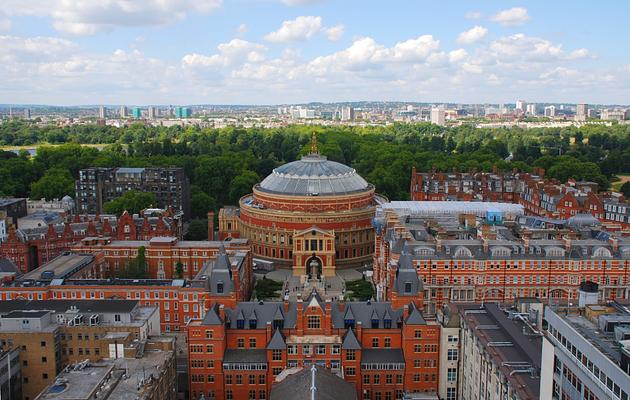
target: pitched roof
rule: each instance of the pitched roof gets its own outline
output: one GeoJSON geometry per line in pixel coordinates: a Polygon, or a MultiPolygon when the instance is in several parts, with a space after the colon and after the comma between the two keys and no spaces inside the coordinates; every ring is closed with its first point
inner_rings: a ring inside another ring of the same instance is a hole
{"type": "Polygon", "coordinates": [[[313,365],[311,368],[302,370],[293,374],[289,375],[280,382],[273,386],[270,395],[270,400],[282,400],[286,399],[305,400],[311,400],[314,388],[314,400],[336,400],[340,399],[349,400],[357,400],[357,393],[354,384],[344,381],[343,379],[322,367],[313,365]]]}
{"type": "Polygon", "coordinates": [[[224,363],[267,363],[267,355],[265,349],[226,349],[223,360],[224,363]]]}
{"type": "Polygon", "coordinates": [[[0,272],[9,273],[16,272],[14,273],[19,273],[19,270],[15,264],[10,259],[6,258],[1,258],[0,261],[0,272]]]}
{"type": "Polygon", "coordinates": [[[256,329],[265,329],[267,322],[271,323],[275,320],[282,320],[284,328],[291,328],[295,327],[297,315],[297,308],[295,302],[290,301],[288,311],[284,311],[284,302],[238,302],[235,309],[225,309],[226,318],[228,321],[228,328],[237,329],[237,319],[241,319],[246,320],[246,324],[249,328],[249,320],[244,316],[250,316],[255,309],[256,321],[256,329]]]}
{"type": "Polygon", "coordinates": [[[406,321],[406,324],[411,325],[425,325],[426,323],[421,313],[412,302],[409,307],[411,307],[409,316],[406,321]]]}
{"type": "Polygon", "coordinates": [[[363,301],[365,302],[345,302],[344,309],[340,309],[340,303],[333,302],[331,314],[332,318],[333,327],[340,329],[345,327],[345,319],[354,319],[356,323],[362,322],[363,327],[371,328],[374,310],[379,317],[379,329],[385,329],[384,319],[391,319],[391,329],[397,329],[397,322],[402,321],[402,309],[394,310],[391,307],[391,303],[387,302],[363,301]],[[345,318],[348,308],[351,308],[351,314],[354,318],[345,318]]]}
{"type": "Polygon", "coordinates": [[[268,350],[284,350],[286,347],[286,343],[279,329],[276,329],[267,347],[268,350]]]}
{"type": "Polygon", "coordinates": [[[220,318],[216,311],[217,303],[216,305],[216,302],[214,306],[209,308],[205,316],[203,321],[203,325],[222,325],[223,323],[220,318]]]}
{"type": "Polygon", "coordinates": [[[360,343],[353,332],[354,331],[350,328],[349,328],[345,337],[342,343],[342,348],[348,350],[356,350],[361,349],[361,345],[360,343]]]}
{"type": "Polygon", "coordinates": [[[401,349],[364,349],[361,353],[361,363],[405,363],[404,355],[401,349]]]}

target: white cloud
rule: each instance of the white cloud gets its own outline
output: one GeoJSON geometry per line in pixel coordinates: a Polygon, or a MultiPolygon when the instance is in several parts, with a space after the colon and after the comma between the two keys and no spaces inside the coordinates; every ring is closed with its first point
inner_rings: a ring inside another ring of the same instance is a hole
{"type": "Polygon", "coordinates": [[[25,38],[13,36],[0,36],[0,59],[4,62],[44,61],[55,59],[69,55],[76,50],[77,45],[70,41],[63,39],[51,37],[39,37],[25,38]]]}
{"type": "Polygon", "coordinates": [[[270,42],[283,43],[295,41],[303,41],[309,39],[314,35],[322,30],[322,18],[318,16],[300,16],[296,18],[297,19],[284,21],[279,29],[266,35],[265,39],[270,42]]]}
{"type": "Polygon", "coordinates": [[[236,30],[236,33],[238,37],[242,37],[247,33],[248,29],[247,25],[243,23],[244,24],[240,24],[236,30]]]}
{"type": "Polygon", "coordinates": [[[468,30],[461,33],[458,37],[457,42],[461,44],[470,44],[478,41],[484,38],[488,34],[488,29],[484,27],[480,26],[475,26],[468,30]]]}
{"type": "Polygon", "coordinates": [[[0,33],[10,31],[12,24],[10,19],[4,14],[2,10],[0,10],[0,33]]]}
{"type": "Polygon", "coordinates": [[[344,31],[344,26],[342,25],[337,25],[332,27],[325,29],[325,31],[327,38],[331,41],[336,41],[340,40],[343,35],[344,31]]]}
{"type": "Polygon", "coordinates": [[[489,53],[484,56],[496,61],[507,62],[525,61],[538,62],[551,62],[563,60],[571,60],[588,57],[589,54],[587,49],[582,48],[567,54],[562,48],[562,44],[555,44],[548,40],[540,38],[527,36],[521,33],[501,38],[491,43],[488,48],[489,53]]]}
{"type": "Polygon", "coordinates": [[[264,52],[267,48],[263,45],[246,41],[241,39],[234,39],[229,42],[219,44],[217,53],[211,56],[207,56],[195,53],[185,55],[182,59],[182,64],[186,67],[228,67],[243,61],[255,62],[259,62],[265,59],[264,52]]]}
{"type": "Polygon", "coordinates": [[[469,55],[468,56],[468,52],[464,49],[458,49],[456,50],[450,51],[448,55],[450,63],[457,63],[467,59],[469,55]]]}
{"type": "Polygon", "coordinates": [[[482,13],[478,11],[470,11],[465,14],[465,18],[468,19],[479,19],[482,17],[482,13]]]}
{"type": "Polygon", "coordinates": [[[515,7],[510,9],[501,11],[491,17],[491,20],[505,26],[514,26],[523,24],[529,20],[528,9],[521,7],[515,7]]]}
{"type": "Polygon", "coordinates": [[[75,0],[71,1],[67,0],[3,0],[3,8],[8,15],[25,15],[42,16],[51,18],[53,27],[60,32],[73,35],[90,35],[104,31],[110,31],[116,28],[123,27],[148,26],[163,25],[185,18],[188,13],[209,13],[222,6],[222,0],[75,0]]]}

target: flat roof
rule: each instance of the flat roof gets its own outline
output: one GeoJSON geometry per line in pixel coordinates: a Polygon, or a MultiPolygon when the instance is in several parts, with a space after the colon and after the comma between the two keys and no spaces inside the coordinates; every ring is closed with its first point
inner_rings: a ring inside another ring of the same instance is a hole
{"type": "Polygon", "coordinates": [[[20,279],[51,279],[58,278],[63,279],[70,276],[92,263],[95,258],[93,255],[74,253],[60,255],[47,263],[23,275],[20,279]]]}
{"type": "Polygon", "coordinates": [[[517,319],[509,319],[508,314],[501,309],[498,304],[487,303],[482,306],[478,304],[457,305],[461,318],[479,340],[486,352],[494,361],[497,369],[501,371],[504,376],[521,398],[539,398],[540,392],[540,372],[542,352],[542,335],[525,335],[523,331],[524,323],[517,319]],[[522,371],[530,367],[537,372],[534,375],[517,371],[522,371]]]}
{"type": "Polygon", "coordinates": [[[414,216],[422,216],[460,214],[464,213],[484,216],[487,211],[499,212],[521,216],[524,215],[524,209],[522,205],[518,204],[491,202],[450,201],[391,201],[380,206],[384,210],[393,210],[400,214],[406,214],[414,216]]]}

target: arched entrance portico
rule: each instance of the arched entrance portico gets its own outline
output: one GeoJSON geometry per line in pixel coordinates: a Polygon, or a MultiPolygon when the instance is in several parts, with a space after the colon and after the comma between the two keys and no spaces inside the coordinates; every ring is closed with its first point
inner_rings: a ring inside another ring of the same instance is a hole
{"type": "Polygon", "coordinates": [[[309,281],[311,279],[320,279],[322,271],[322,261],[313,253],[311,257],[307,261],[306,266],[305,266],[309,281]]]}

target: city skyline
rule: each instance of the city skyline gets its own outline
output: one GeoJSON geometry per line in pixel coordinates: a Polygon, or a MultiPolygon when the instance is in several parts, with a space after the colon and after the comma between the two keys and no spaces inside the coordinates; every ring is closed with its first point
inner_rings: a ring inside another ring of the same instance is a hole
{"type": "Polygon", "coordinates": [[[9,0],[0,8],[0,72],[5,78],[0,85],[0,103],[77,105],[96,104],[296,104],[314,102],[390,101],[450,103],[511,103],[520,98],[541,103],[626,104],[630,63],[615,45],[615,38],[623,38],[622,16],[629,5],[614,3],[619,12],[600,20],[592,18],[591,9],[539,2],[515,3],[474,3],[458,1],[444,4],[394,2],[386,8],[350,2],[302,0],[264,1],[245,0],[237,1],[206,0],[202,2],[114,1],[103,4],[86,0],[77,5],[63,2],[20,2],[9,0]]]}

